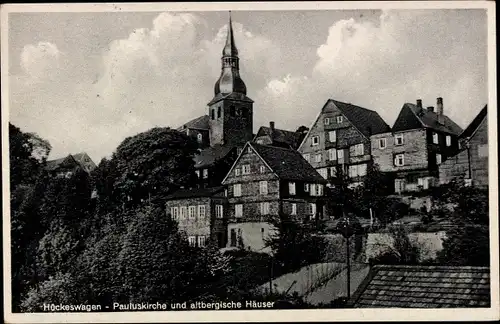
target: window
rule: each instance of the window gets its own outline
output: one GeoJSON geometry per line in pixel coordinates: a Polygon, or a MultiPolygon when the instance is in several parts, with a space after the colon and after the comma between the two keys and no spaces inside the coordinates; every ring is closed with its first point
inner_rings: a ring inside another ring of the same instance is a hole
{"type": "Polygon", "coordinates": [[[198,236],[198,247],[205,247],[205,236],[198,236]]]}
{"type": "Polygon", "coordinates": [[[434,132],[432,136],[433,138],[433,143],[435,144],[439,144],[439,141],[438,134],[434,132]]]}
{"type": "Polygon", "coordinates": [[[242,195],[241,184],[234,184],[233,187],[233,196],[236,197],[240,197],[242,195]]]}
{"type": "Polygon", "coordinates": [[[310,162],[310,154],[303,154],[303,158],[308,162],[310,162]]]}
{"type": "Polygon", "coordinates": [[[172,219],[177,220],[179,216],[179,211],[178,207],[173,207],[169,210],[171,210],[171,213],[172,219]]]}
{"type": "Polygon", "coordinates": [[[395,179],[395,192],[398,193],[405,191],[405,187],[406,181],[403,179],[395,179]]]}
{"type": "Polygon", "coordinates": [[[386,138],[380,138],[378,142],[379,144],[379,148],[381,149],[385,149],[387,147],[387,143],[386,138]]]}
{"type": "Polygon", "coordinates": [[[197,178],[200,178],[200,171],[198,170],[195,171],[197,178]]]}
{"type": "Polygon", "coordinates": [[[217,110],[217,118],[220,118],[221,116],[221,112],[222,114],[221,109],[221,107],[219,106],[217,110]]]}
{"type": "Polygon", "coordinates": [[[216,217],[219,218],[223,218],[223,206],[221,205],[216,205],[216,217]]]}
{"type": "Polygon", "coordinates": [[[329,125],[330,123],[330,118],[326,117],[324,119],[324,125],[329,125]]]}
{"type": "Polygon", "coordinates": [[[296,203],[292,203],[291,206],[291,215],[296,215],[297,213],[297,207],[296,203]]]}
{"type": "Polygon", "coordinates": [[[269,215],[270,210],[270,206],[269,202],[262,202],[260,205],[260,210],[262,215],[269,215]]]}
{"type": "Polygon", "coordinates": [[[319,153],[315,155],[315,162],[319,163],[320,161],[321,163],[322,157],[321,153],[319,153]]]}
{"type": "Polygon", "coordinates": [[[265,166],[260,166],[260,173],[265,173],[266,169],[265,166]]]}
{"type": "Polygon", "coordinates": [[[352,155],[355,156],[360,156],[364,155],[364,145],[362,144],[357,144],[352,147],[352,155]]]}
{"type": "Polygon", "coordinates": [[[214,120],[215,118],[215,108],[211,110],[211,119],[214,120]]]}
{"type": "Polygon", "coordinates": [[[446,138],[446,146],[451,146],[451,136],[447,135],[446,138]]]}
{"type": "Polygon", "coordinates": [[[243,165],[242,168],[242,174],[245,175],[250,174],[250,165],[246,164],[248,165],[243,165]]]}
{"type": "Polygon", "coordinates": [[[235,217],[242,217],[243,215],[243,205],[241,204],[236,204],[235,207],[235,217]]]}
{"type": "Polygon", "coordinates": [[[337,150],[333,148],[334,149],[329,149],[328,152],[329,160],[332,161],[337,160],[337,150]]]}
{"type": "Polygon", "coordinates": [[[196,216],[196,207],[194,206],[189,206],[188,212],[189,216],[190,219],[194,219],[196,216]]]}
{"type": "Polygon", "coordinates": [[[344,151],[342,150],[337,150],[337,158],[339,163],[344,163],[344,151]]]}
{"type": "Polygon", "coordinates": [[[309,192],[310,190],[310,185],[307,183],[305,183],[304,186],[304,190],[305,192],[309,192]]]}
{"type": "Polygon", "coordinates": [[[360,164],[358,165],[350,165],[349,168],[349,177],[354,178],[352,177],[356,177],[365,176],[367,172],[367,165],[365,164],[360,164]]]}
{"type": "Polygon", "coordinates": [[[337,116],[336,119],[337,124],[341,124],[343,121],[343,116],[337,116]]]}
{"type": "Polygon", "coordinates": [[[203,137],[202,134],[198,134],[197,137],[198,142],[202,142],[203,141],[203,137]]]}
{"type": "Polygon", "coordinates": [[[478,156],[481,157],[487,157],[488,155],[488,144],[480,144],[482,145],[478,145],[478,156]]]}
{"type": "Polygon", "coordinates": [[[196,236],[189,236],[188,239],[189,245],[193,247],[196,246],[196,236]]]}
{"type": "Polygon", "coordinates": [[[315,218],[316,214],[316,205],[315,203],[311,203],[310,205],[311,213],[311,218],[315,218]]]}
{"type": "Polygon", "coordinates": [[[187,207],[180,207],[180,211],[179,215],[180,219],[185,219],[186,217],[187,211],[187,207]]]}
{"type": "Polygon", "coordinates": [[[203,169],[203,177],[204,179],[208,178],[208,169],[203,169]]]}
{"type": "Polygon", "coordinates": [[[311,196],[317,196],[317,185],[315,184],[311,184],[310,187],[310,192],[311,196]]]}
{"type": "Polygon", "coordinates": [[[249,146],[247,149],[247,153],[252,154],[252,148],[249,146]]]}
{"type": "Polygon", "coordinates": [[[236,168],[235,171],[235,176],[240,176],[241,170],[238,168],[236,168]]]}
{"type": "Polygon", "coordinates": [[[200,218],[204,218],[205,216],[205,214],[206,210],[205,205],[198,205],[198,217],[200,218]]]}
{"type": "Polygon", "coordinates": [[[330,173],[331,177],[336,177],[337,172],[337,168],[335,167],[331,167],[330,169],[330,173]]]}
{"type": "Polygon", "coordinates": [[[395,145],[403,145],[404,143],[403,134],[396,134],[395,137],[395,145]]]}
{"type": "Polygon", "coordinates": [[[396,153],[394,162],[395,166],[404,166],[404,154],[397,154],[396,153]]]}
{"type": "Polygon", "coordinates": [[[442,158],[441,154],[437,153],[436,156],[436,164],[438,165],[442,163],[442,158]]]}
{"type": "Polygon", "coordinates": [[[237,155],[240,155],[242,151],[242,149],[243,148],[239,147],[237,149],[237,155]]]}
{"type": "Polygon", "coordinates": [[[261,195],[267,195],[268,193],[268,185],[267,181],[260,181],[259,184],[259,190],[261,195]]]}
{"type": "Polygon", "coordinates": [[[319,145],[319,136],[312,136],[311,141],[311,145],[314,146],[319,145]]]}
{"type": "Polygon", "coordinates": [[[336,142],[336,132],[335,130],[333,131],[329,131],[328,135],[330,143],[331,142],[336,142]]]}
{"type": "Polygon", "coordinates": [[[323,186],[322,184],[318,184],[317,187],[317,196],[323,196],[323,186]]]}
{"type": "Polygon", "coordinates": [[[291,195],[295,195],[296,193],[296,189],[295,182],[289,182],[289,194],[291,195]]]}
{"type": "Polygon", "coordinates": [[[325,179],[329,178],[328,177],[328,169],[326,168],[322,168],[317,170],[320,175],[325,179]]]}

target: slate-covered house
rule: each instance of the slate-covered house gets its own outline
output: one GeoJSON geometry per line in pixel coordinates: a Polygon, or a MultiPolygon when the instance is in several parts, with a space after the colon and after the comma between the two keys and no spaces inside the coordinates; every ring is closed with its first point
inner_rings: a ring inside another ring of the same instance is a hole
{"type": "Polygon", "coordinates": [[[52,175],[58,177],[64,177],[68,178],[72,175],[78,170],[82,170],[88,173],[92,172],[96,167],[95,163],[92,160],[86,153],[82,152],[77,154],[69,154],[68,156],[61,158],[47,161],[46,170],[52,175]]]}
{"type": "Polygon", "coordinates": [[[226,229],[227,225],[227,198],[225,197],[224,188],[220,186],[219,187],[186,189],[181,189],[166,197],[166,212],[172,219],[178,223],[179,231],[185,234],[190,245],[194,246],[203,247],[210,241],[214,243],[219,247],[224,247],[227,242],[227,233],[226,229]]]}
{"type": "Polygon", "coordinates": [[[459,147],[459,136],[462,132],[461,128],[447,116],[444,114],[443,99],[438,97],[436,109],[432,107],[423,108],[421,100],[417,100],[417,104],[405,103],[402,108],[392,128],[392,132],[379,133],[371,136],[372,155],[374,162],[379,165],[381,171],[391,173],[394,179],[394,190],[398,193],[425,189],[438,184],[438,166],[456,153],[459,147]]]}
{"type": "Polygon", "coordinates": [[[377,112],[347,103],[329,99],[323,107],[301,144],[298,150],[309,163],[326,179],[335,178],[338,172],[339,168],[352,179],[354,183],[359,182],[366,175],[368,166],[372,161],[370,136],[377,134],[389,132],[390,128],[384,121],[377,112]]]}
{"type": "Polygon", "coordinates": [[[460,145],[460,151],[455,155],[450,157],[443,163],[439,167],[439,180],[441,184],[447,183],[454,179],[461,178],[465,179],[467,183],[475,186],[482,187],[488,186],[488,133],[487,106],[485,106],[462,133],[459,137],[460,145]]]}
{"type": "Polygon", "coordinates": [[[269,123],[269,127],[261,126],[254,137],[253,142],[259,144],[275,146],[289,148],[297,150],[305,134],[298,132],[294,132],[275,128],[275,124],[273,120],[269,123]]]}
{"type": "Polygon", "coordinates": [[[222,183],[226,187],[229,205],[228,216],[228,247],[242,246],[255,251],[264,251],[264,241],[272,232],[271,218],[283,214],[302,221],[314,221],[323,217],[324,197],[324,186],[326,182],[308,162],[304,160],[300,153],[292,149],[248,142],[222,183]]]}
{"type": "Polygon", "coordinates": [[[490,307],[491,302],[490,293],[490,268],[475,266],[434,266],[412,265],[375,265],[369,272],[366,278],[359,286],[348,302],[349,306],[356,308],[437,308],[490,307]]]}

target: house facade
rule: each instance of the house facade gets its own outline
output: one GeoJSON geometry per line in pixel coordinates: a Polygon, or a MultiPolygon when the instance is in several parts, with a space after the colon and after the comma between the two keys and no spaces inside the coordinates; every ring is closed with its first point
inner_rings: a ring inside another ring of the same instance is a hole
{"type": "Polygon", "coordinates": [[[417,191],[437,185],[439,176],[438,166],[452,156],[456,154],[459,148],[459,136],[463,130],[443,113],[443,99],[438,97],[436,111],[434,107],[422,108],[422,100],[417,100],[417,104],[405,103],[402,108],[390,132],[371,135],[371,150],[374,162],[378,164],[381,171],[392,174],[394,181],[394,191],[397,193],[417,191]]]}
{"type": "Polygon", "coordinates": [[[178,191],[166,198],[166,211],[168,216],[173,220],[177,222],[179,231],[184,233],[190,245],[200,247],[204,247],[210,242],[221,248],[225,246],[227,242],[226,228],[227,226],[227,200],[225,196],[224,187],[220,187],[192,189],[178,191]]]}
{"type": "Polygon", "coordinates": [[[64,177],[69,178],[76,172],[80,170],[84,171],[89,174],[97,167],[91,158],[84,152],[75,154],[70,154],[67,156],[59,159],[51,160],[47,161],[46,170],[52,175],[58,177],[64,177]]]}
{"type": "Polygon", "coordinates": [[[273,232],[272,219],[284,215],[303,222],[313,221],[323,218],[324,196],[324,187],[326,182],[296,150],[249,142],[245,146],[229,172],[223,181],[223,185],[227,187],[227,195],[229,207],[228,214],[228,247],[243,247],[255,251],[266,252],[265,241],[273,232]]]}
{"type": "Polygon", "coordinates": [[[330,98],[324,106],[302,142],[298,150],[309,163],[326,179],[334,181],[340,171],[349,175],[354,185],[360,182],[367,173],[367,169],[372,161],[370,135],[389,132],[390,128],[376,112],[368,109],[331,99],[330,98]]]}
{"type": "Polygon", "coordinates": [[[459,137],[460,143],[460,151],[455,155],[450,157],[443,163],[439,167],[439,178],[440,184],[449,183],[452,179],[463,178],[468,183],[474,186],[483,187],[488,186],[488,133],[487,106],[485,106],[473,120],[459,137]]]}

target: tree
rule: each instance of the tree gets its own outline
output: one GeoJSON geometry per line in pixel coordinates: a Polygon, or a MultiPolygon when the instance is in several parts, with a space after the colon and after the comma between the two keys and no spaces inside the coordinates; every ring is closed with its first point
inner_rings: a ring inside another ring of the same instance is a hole
{"type": "Polygon", "coordinates": [[[446,237],[443,242],[443,249],[438,252],[438,260],[441,264],[452,265],[483,266],[489,266],[490,262],[490,254],[489,233],[488,226],[482,225],[462,223],[448,231],[446,237]]]}
{"type": "Polygon", "coordinates": [[[154,203],[159,198],[182,186],[188,186],[192,184],[195,176],[193,158],[198,149],[198,144],[195,140],[180,132],[167,128],[161,128],[157,127],[124,140],[118,147],[111,160],[112,167],[116,168],[113,172],[116,176],[113,185],[113,195],[118,195],[120,200],[130,206],[137,206],[141,201],[148,200],[154,203]]]}
{"type": "Polygon", "coordinates": [[[278,267],[282,267],[286,271],[290,271],[298,269],[303,266],[322,261],[326,250],[326,243],[325,239],[319,236],[315,235],[318,230],[316,224],[312,222],[302,224],[285,214],[281,214],[277,217],[273,218],[270,222],[274,228],[274,232],[265,242],[266,246],[271,247],[275,263],[278,267]]]}
{"type": "Polygon", "coordinates": [[[420,247],[409,239],[408,232],[403,226],[390,227],[390,236],[391,242],[386,246],[387,250],[385,252],[370,260],[370,263],[375,264],[390,264],[411,265],[420,264],[420,247]]]}

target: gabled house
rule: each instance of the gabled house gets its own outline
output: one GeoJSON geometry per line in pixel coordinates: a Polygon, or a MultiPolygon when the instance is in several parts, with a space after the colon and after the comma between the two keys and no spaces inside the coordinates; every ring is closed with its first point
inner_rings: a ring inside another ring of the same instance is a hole
{"type": "Polygon", "coordinates": [[[388,132],[371,135],[372,155],[375,163],[379,165],[381,171],[393,173],[394,181],[394,191],[398,193],[425,189],[438,184],[438,165],[457,153],[459,146],[459,136],[462,132],[461,128],[447,116],[444,114],[443,99],[438,97],[436,109],[432,107],[422,108],[422,100],[417,100],[417,104],[405,103],[402,108],[392,128],[392,132],[388,132]]]}
{"type": "Polygon", "coordinates": [[[265,251],[265,239],[272,233],[273,228],[270,222],[272,218],[281,215],[287,215],[295,220],[308,222],[323,218],[324,196],[324,186],[326,182],[308,162],[304,160],[300,153],[292,149],[265,145],[249,142],[245,146],[222,183],[226,187],[229,206],[228,215],[228,247],[242,246],[255,251],[265,251]]]}
{"type": "Polygon", "coordinates": [[[480,187],[488,186],[488,132],[487,109],[487,104],[471,122],[465,130],[459,135],[460,151],[456,154],[448,158],[446,161],[439,165],[439,179],[441,185],[449,182],[454,179],[463,178],[469,184],[480,187]]]}
{"type": "Polygon", "coordinates": [[[224,188],[220,186],[209,188],[181,189],[166,197],[166,211],[168,216],[178,223],[179,231],[185,234],[190,245],[194,246],[203,247],[210,242],[221,248],[225,246],[227,242],[227,233],[226,229],[227,225],[227,198],[225,197],[224,188]]]}
{"type": "Polygon", "coordinates": [[[366,278],[359,286],[348,302],[349,306],[356,308],[451,308],[474,307],[490,307],[491,303],[490,278],[490,268],[475,266],[434,266],[412,265],[375,265],[370,270],[366,278]]]}
{"type": "Polygon", "coordinates": [[[261,126],[254,137],[253,142],[259,144],[275,146],[289,148],[297,150],[305,134],[298,132],[294,132],[275,128],[275,124],[273,120],[269,123],[269,127],[261,126]]]}
{"type": "Polygon", "coordinates": [[[390,128],[384,121],[377,112],[347,103],[329,99],[323,107],[301,144],[298,150],[309,163],[326,179],[335,178],[340,168],[353,179],[354,183],[361,180],[367,173],[368,164],[372,162],[370,135],[390,132],[390,128]]]}
{"type": "Polygon", "coordinates": [[[72,176],[78,170],[82,170],[88,173],[92,172],[96,167],[95,163],[92,160],[86,153],[82,152],[77,154],[69,154],[68,156],[61,158],[47,161],[46,170],[52,175],[58,177],[64,177],[68,178],[72,176]]]}

